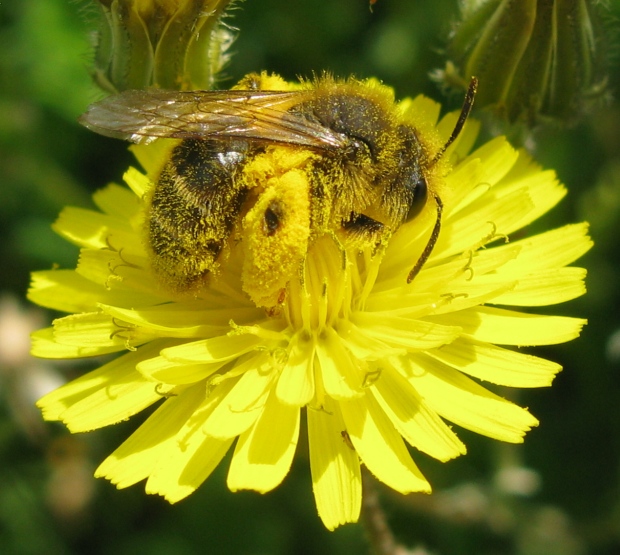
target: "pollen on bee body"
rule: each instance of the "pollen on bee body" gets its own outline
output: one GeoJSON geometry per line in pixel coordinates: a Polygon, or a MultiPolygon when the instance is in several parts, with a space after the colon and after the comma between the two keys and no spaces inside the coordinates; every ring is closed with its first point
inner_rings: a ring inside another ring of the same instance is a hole
{"type": "Polygon", "coordinates": [[[310,209],[309,182],[306,173],[300,168],[286,169],[281,166],[292,161],[281,152],[286,149],[273,149],[279,153],[270,152],[257,156],[244,170],[245,178],[249,180],[259,177],[263,182],[263,190],[252,207],[244,217],[242,225],[242,242],[245,255],[242,273],[243,289],[258,306],[272,307],[278,304],[282,291],[290,280],[297,275],[308,248],[310,236],[310,209]]]}

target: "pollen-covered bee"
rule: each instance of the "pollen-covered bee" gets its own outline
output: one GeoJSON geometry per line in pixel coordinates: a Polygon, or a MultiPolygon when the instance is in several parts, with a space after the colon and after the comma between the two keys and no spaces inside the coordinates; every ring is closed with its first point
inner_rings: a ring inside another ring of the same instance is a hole
{"type": "Polygon", "coordinates": [[[86,127],[104,135],[144,144],[159,138],[176,139],[150,193],[147,216],[147,244],[154,272],[165,286],[173,291],[198,294],[227,257],[232,244],[240,239],[245,250],[243,288],[258,306],[272,307],[282,300],[287,282],[299,271],[309,247],[317,238],[329,233],[347,248],[381,245],[404,223],[415,217],[431,197],[435,203],[437,218],[425,249],[409,275],[410,282],[430,255],[440,230],[442,202],[434,185],[436,163],[460,131],[472,106],[477,82],[472,81],[457,125],[445,146],[435,144],[404,116],[388,88],[374,81],[338,80],[326,75],[293,88],[277,76],[250,73],[233,90],[188,92],[153,90],[126,91],[93,104],[80,120],[86,127]]]}

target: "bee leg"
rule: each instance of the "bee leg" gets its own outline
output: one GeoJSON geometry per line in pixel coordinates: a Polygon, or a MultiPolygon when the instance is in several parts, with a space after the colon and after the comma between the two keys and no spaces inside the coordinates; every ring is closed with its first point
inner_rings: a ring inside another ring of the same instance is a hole
{"type": "Polygon", "coordinates": [[[441,200],[438,196],[433,194],[433,197],[435,201],[437,214],[436,221],[428,241],[422,253],[412,269],[409,273],[407,279],[407,283],[411,283],[420,271],[430,256],[437,242],[441,227],[441,221],[443,208],[443,204],[441,200]]]}
{"type": "Polygon", "coordinates": [[[357,235],[365,238],[374,236],[380,234],[384,228],[384,224],[362,213],[352,212],[349,218],[342,223],[342,227],[349,235],[357,235]]]}

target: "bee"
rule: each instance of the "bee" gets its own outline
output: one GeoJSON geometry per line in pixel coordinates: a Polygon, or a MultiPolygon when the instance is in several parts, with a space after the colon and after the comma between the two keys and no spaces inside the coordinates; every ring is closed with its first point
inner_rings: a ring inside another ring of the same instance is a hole
{"type": "Polygon", "coordinates": [[[87,128],[106,136],[146,145],[157,139],[175,139],[147,197],[146,241],[153,271],[165,287],[174,293],[199,295],[226,260],[232,245],[240,241],[245,251],[242,283],[245,291],[258,306],[272,307],[283,301],[287,283],[298,272],[312,243],[322,236],[331,235],[347,249],[383,245],[400,226],[416,217],[430,198],[435,202],[436,220],[425,248],[407,278],[411,282],[429,257],[440,233],[442,205],[435,183],[436,164],[460,132],[471,109],[477,84],[473,77],[457,123],[447,143],[438,148],[413,123],[404,118],[389,89],[373,81],[343,80],[322,76],[293,88],[278,77],[264,73],[248,75],[232,90],[197,91],[129,90],[94,103],[80,119],[87,128]]]}

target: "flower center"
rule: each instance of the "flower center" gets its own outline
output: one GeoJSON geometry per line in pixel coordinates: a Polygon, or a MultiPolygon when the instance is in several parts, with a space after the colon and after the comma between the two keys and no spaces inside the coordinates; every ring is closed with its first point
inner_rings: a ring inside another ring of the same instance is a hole
{"type": "Polygon", "coordinates": [[[291,280],[288,287],[286,308],[284,316],[293,330],[303,330],[310,335],[319,335],[327,328],[335,328],[339,320],[348,320],[352,311],[361,309],[374,284],[382,255],[378,252],[373,254],[370,248],[359,250],[346,249],[332,236],[324,235],[311,246],[304,262],[303,278],[291,280]]]}

